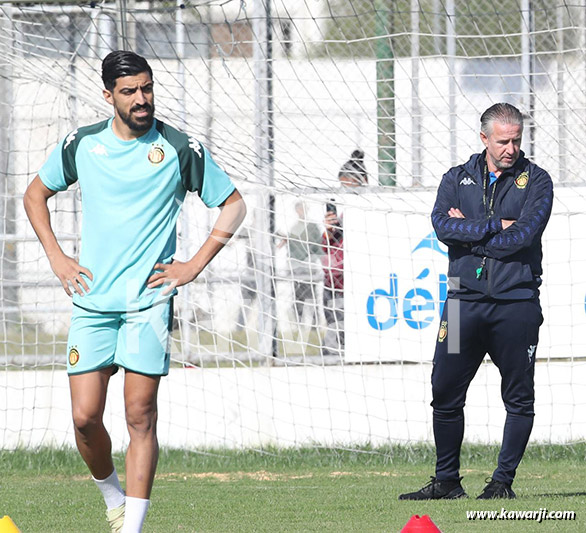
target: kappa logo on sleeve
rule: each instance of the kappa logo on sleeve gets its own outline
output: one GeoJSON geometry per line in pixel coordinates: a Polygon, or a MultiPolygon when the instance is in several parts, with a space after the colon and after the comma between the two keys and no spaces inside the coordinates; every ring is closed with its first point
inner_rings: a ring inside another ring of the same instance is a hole
{"type": "Polygon", "coordinates": [[[201,159],[202,157],[201,148],[200,144],[195,138],[191,137],[189,137],[189,146],[201,159]]]}
{"type": "Polygon", "coordinates": [[[64,149],[67,149],[70,144],[74,141],[78,131],[76,128],[75,130],[69,133],[66,138],[65,141],[64,149]]]}

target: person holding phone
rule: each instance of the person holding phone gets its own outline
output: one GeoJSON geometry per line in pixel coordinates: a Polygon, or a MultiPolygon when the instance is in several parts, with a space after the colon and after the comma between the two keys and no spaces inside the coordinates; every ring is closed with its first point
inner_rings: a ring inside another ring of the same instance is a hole
{"type": "MultiPolygon", "coordinates": [[[[322,258],[324,273],[324,288],[323,299],[324,313],[327,326],[325,335],[322,341],[321,353],[325,356],[333,355],[342,356],[344,348],[344,280],[343,221],[336,207],[335,200],[331,199],[326,204],[326,212],[324,220],[325,231],[322,238],[322,245],[325,254],[322,258]]],[[[343,164],[338,174],[338,179],[343,186],[350,187],[362,186],[368,183],[368,177],[364,162],[364,152],[358,149],[351,153],[350,159],[343,164]]]]}

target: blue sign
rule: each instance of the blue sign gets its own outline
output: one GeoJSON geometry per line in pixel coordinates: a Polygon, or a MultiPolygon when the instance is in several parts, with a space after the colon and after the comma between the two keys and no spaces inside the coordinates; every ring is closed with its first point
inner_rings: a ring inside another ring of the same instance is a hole
{"type": "MultiPolygon", "coordinates": [[[[434,320],[437,306],[437,313],[441,317],[448,290],[448,277],[444,274],[438,274],[438,293],[436,298],[426,289],[419,287],[411,288],[404,294],[401,306],[400,295],[400,289],[397,274],[390,273],[388,290],[380,288],[373,290],[367,298],[366,308],[368,323],[373,329],[381,331],[392,328],[402,318],[410,328],[420,330],[430,326],[434,320]],[[381,317],[375,311],[376,304],[381,298],[388,303],[388,316],[381,317]]],[[[449,255],[441,247],[434,231],[421,240],[413,250],[412,253],[420,249],[428,248],[445,256],[449,255]]],[[[430,268],[425,268],[417,275],[416,280],[426,279],[430,274],[430,268]]]]}

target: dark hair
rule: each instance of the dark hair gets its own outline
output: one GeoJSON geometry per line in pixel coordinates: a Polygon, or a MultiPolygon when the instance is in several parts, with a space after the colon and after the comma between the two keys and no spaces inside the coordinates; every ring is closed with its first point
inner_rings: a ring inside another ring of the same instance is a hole
{"type": "Polygon", "coordinates": [[[362,184],[368,183],[368,175],[365,167],[364,160],[365,153],[359,149],[353,151],[349,160],[343,164],[338,174],[338,179],[341,179],[344,175],[362,184]]]}
{"type": "Polygon", "coordinates": [[[114,89],[117,79],[126,76],[131,76],[147,72],[152,79],[152,70],[145,58],[133,52],[121,50],[117,50],[110,53],[102,60],[102,78],[105,88],[110,91],[114,89]]]}
{"type": "Polygon", "coordinates": [[[487,136],[492,133],[492,126],[494,122],[497,122],[505,124],[515,124],[523,126],[523,117],[520,111],[513,105],[506,103],[497,103],[485,110],[481,117],[481,131],[487,136]]]}

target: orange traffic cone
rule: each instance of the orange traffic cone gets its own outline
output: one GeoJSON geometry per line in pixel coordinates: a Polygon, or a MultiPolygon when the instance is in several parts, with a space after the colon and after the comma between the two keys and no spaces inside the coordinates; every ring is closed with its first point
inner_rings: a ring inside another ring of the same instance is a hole
{"type": "Polygon", "coordinates": [[[13,522],[10,517],[5,515],[1,520],[0,518],[0,533],[20,533],[20,531],[13,522]]]}
{"type": "Polygon", "coordinates": [[[407,523],[403,528],[400,533],[441,533],[440,529],[436,526],[429,516],[430,515],[424,515],[420,517],[419,515],[413,515],[407,523]]]}

